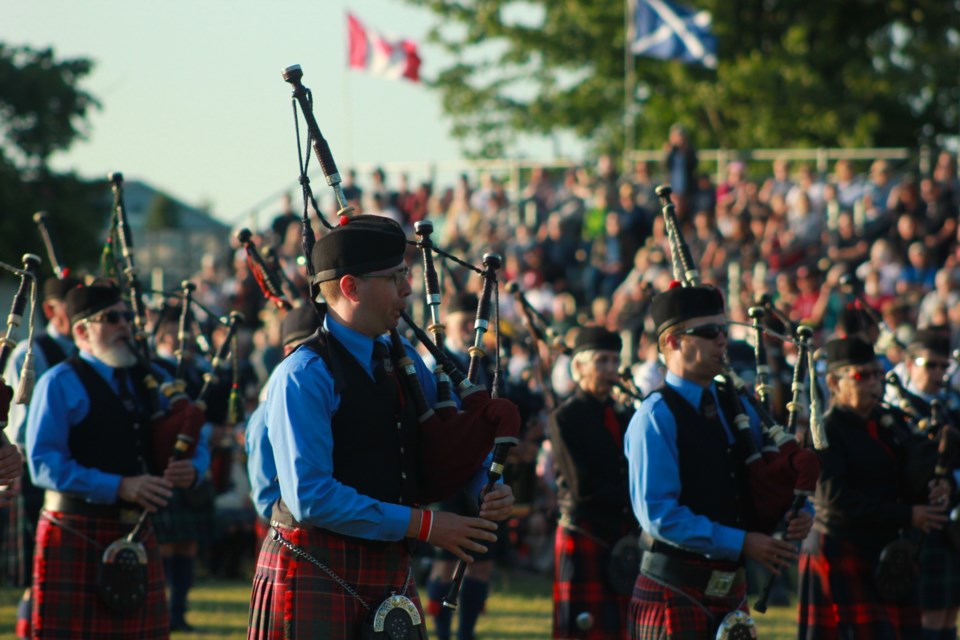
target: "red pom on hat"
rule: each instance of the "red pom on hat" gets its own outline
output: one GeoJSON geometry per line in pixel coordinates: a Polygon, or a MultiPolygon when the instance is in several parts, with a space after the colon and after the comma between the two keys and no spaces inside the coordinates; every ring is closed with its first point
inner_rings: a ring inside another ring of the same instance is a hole
{"type": "Polygon", "coordinates": [[[350,220],[349,216],[345,215],[341,215],[339,218],[339,224],[340,226],[344,226],[348,224],[350,220]]]}
{"type": "Polygon", "coordinates": [[[680,281],[676,280],[672,280],[669,285],[667,289],[672,289],[680,287],[682,287],[682,283],[680,281]]]}

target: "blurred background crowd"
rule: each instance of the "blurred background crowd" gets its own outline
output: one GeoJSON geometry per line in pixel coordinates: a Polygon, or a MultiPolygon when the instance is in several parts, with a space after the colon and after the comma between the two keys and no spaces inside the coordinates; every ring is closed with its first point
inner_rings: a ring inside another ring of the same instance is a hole
{"type": "MultiPolygon", "coordinates": [[[[620,333],[624,342],[623,362],[641,395],[660,385],[663,373],[646,308],[651,295],[670,286],[672,262],[655,187],[665,182],[672,184],[678,217],[704,281],[723,290],[731,319],[749,324],[748,309],[763,298],[794,321],[815,328],[815,347],[846,323],[869,321],[855,299],[868,303],[884,320],[879,346],[891,368],[903,358],[899,348],[917,328],[938,326],[950,332],[952,349],[960,339],[960,277],[957,220],[960,193],[955,156],[940,152],[927,175],[917,175],[907,163],[838,161],[823,175],[810,165],[779,160],[763,165],[728,162],[721,180],[702,170],[681,126],[673,128],[661,164],[640,161],[620,171],[612,157],[600,156],[594,165],[530,171],[522,189],[508,189],[504,177],[487,172],[474,179],[462,174],[454,184],[411,183],[405,175],[390,176],[379,168],[364,176],[347,170],[343,190],[356,211],[388,216],[403,224],[415,240],[414,224],[425,219],[433,223],[433,240],[440,248],[477,266],[486,252],[503,256],[499,305],[500,353],[508,394],[521,408],[525,422],[523,443],[513,451],[507,475],[519,504],[499,556],[511,564],[549,575],[553,559],[553,526],[557,517],[549,442],[545,437],[546,413],[573,390],[563,344],[573,344],[574,333],[584,324],[598,324],[620,333]],[[516,299],[502,284],[511,282],[552,325],[557,342],[537,345],[524,325],[516,299]]],[[[219,253],[209,253],[194,278],[196,299],[215,316],[238,310],[247,318],[240,336],[241,387],[247,414],[256,406],[262,385],[281,358],[280,313],[264,299],[241,246],[235,239],[219,253]]],[[[216,428],[210,479],[216,493],[214,525],[201,547],[210,574],[223,577],[243,577],[255,558],[258,530],[244,469],[243,420],[216,428]]],[[[290,197],[284,197],[276,214],[252,236],[255,243],[271,256],[304,301],[307,289],[301,249],[301,216],[290,197]]],[[[483,279],[464,267],[445,260],[441,275],[444,292],[479,291],[483,279]]],[[[730,351],[734,366],[750,379],[753,365],[748,326],[733,326],[730,351]]],[[[773,352],[776,407],[783,411],[789,391],[791,352],[787,346],[773,352]]],[[[411,244],[414,319],[426,320],[420,256],[411,244]]],[[[486,334],[490,364],[497,349],[494,333],[486,334]]],[[[325,211],[324,218],[336,225],[336,211],[325,211]]],[[[314,213],[311,223],[319,234],[324,230],[314,213]]],[[[472,322],[465,328],[472,343],[472,322]]]]}

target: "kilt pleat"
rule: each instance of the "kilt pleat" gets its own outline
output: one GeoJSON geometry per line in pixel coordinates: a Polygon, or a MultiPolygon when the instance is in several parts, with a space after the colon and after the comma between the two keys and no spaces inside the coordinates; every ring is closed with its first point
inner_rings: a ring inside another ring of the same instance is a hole
{"type": "MultiPolygon", "coordinates": [[[[326,573],[307,560],[296,555],[268,534],[260,551],[252,590],[248,634],[250,640],[279,640],[307,638],[323,638],[333,640],[356,640],[362,624],[369,614],[367,609],[326,573]]],[[[339,535],[324,530],[279,527],[282,536],[322,563],[354,589],[371,607],[375,607],[394,592],[402,593],[410,571],[410,557],[405,543],[362,540],[339,535]]],[[[412,576],[406,594],[416,605],[424,622],[419,628],[421,639],[426,640],[425,618],[412,576]]]]}
{"type": "Polygon", "coordinates": [[[865,552],[856,545],[814,531],[817,538],[814,545],[805,544],[799,563],[799,639],[826,640],[854,638],[858,640],[906,640],[920,637],[920,616],[915,597],[904,603],[887,603],[882,600],[876,590],[873,576],[877,559],[873,553],[865,552]]]}
{"type": "Polygon", "coordinates": [[[943,531],[932,531],[925,535],[921,548],[920,559],[919,602],[922,609],[933,610],[960,607],[960,553],[952,547],[943,531]]]}
{"type": "Polygon", "coordinates": [[[610,549],[589,536],[558,525],[555,540],[554,586],[553,593],[554,613],[553,638],[573,638],[587,640],[601,640],[623,637],[630,597],[616,593],[609,585],[605,574],[609,561],[610,549]],[[580,629],[577,624],[577,617],[588,613],[593,624],[587,629],[580,629]]]}
{"type": "Polygon", "coordinates": [[[675,587],[670,588],[641,574],[636,581],[628,612],[628,637],[632,640],[701,640],[714,638],[717,630],[724,617],[735,610],[748,611],[746,600],[746,585],[742,585],[731,590],[730,594],[724,597],[708,597],[698,590],[687,587],[680,590],[675,587]]]}
{"type": "Polygon", "coordinates": [[[149,520],[139,536],[148,554],[148,582],[146,603],[137,611],[125,614],[114,613],[104,605],[96,590],[99,560],[104,548],[116,540],[129,534],[133,526],[107,518],[49,513],[76,532],[68,530],[51,521],[44,510],[39,521],[33,570],[33,596],[32,629],[34,638],[154,639],[169,637],[169,624],[162,565],[158,545],[149,520]],[[80,533],[103,546],[94,545],[75,532],[80,533]]]}

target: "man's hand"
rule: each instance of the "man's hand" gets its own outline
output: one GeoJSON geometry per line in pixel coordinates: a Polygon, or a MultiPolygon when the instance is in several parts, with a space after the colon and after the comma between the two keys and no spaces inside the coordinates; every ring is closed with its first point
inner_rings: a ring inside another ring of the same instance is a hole
{"type": "Polygon", "coordinates": [[[944,512],[947,503],[942,503],[936,506],[920,505],[913,505],[912,510],[911,525],[925,533],[935,530],[941,529],[944,523],[948,520],[948,516],[944,512]]]}
{"type": "Polygon", "coordinates": [[[511,486],[504,484],[497,484],[492,490],[482,496],[479,515],[480,518],[497,522],[505,520],[511,515],[515,499],[511,486]]]}
{"type": "Polygon", "coordinates": [[[809,533],[813,523],[813,516],[808,511],[800,510],[787,519],[787,528],[784,539],[790,541],[801,541],[805,539],[809,533]]]}
{"type": "Polygon", "coordinates": [[[943,506],[948,502],[951,492],[950,484],[944,478],[940,478],[929,481],[928,486],[930,490],[928,496],[929,504],[935,506],[943,506]]]}
{"type": "Polygon", "coordinates": [[[172,484],[164,478],[148,475],[122,478],[118,490],[118,497],[122,500],[139,504],[147,510],[152,513],[165,506],[172,493],[172,484]]]}
{"type": "Polygon", "coordinates": [[[768,535],[756,532],[746,532],[742,552],[744,556],[761,564],[770,572],[776,575],[780,574],[781,570],[796,561],[798,552],[795,546],[789,542],[779,540],[768,535]]]}
{"type": "MultiPolygon", "coordinates": [[[[482,542],[495,542],[497,538],[493,532],[498,527],[495,523],[479,518],[464,517],[453,513],[434,511],[432,529],[428,542],[449,552],[468,563],[473,563],[473,558],[469,553],[478,554],[486,552],[489,548],[482,542]]],[[[415,534],[411,535],[408,529],[408,536],[415,538],[415,534]]],[[[415,516],[413,519],[418,525],[419,521],[415,516]]]]}
{"type": "Polygon", "coordinates": [[[168,481],[174,486],[180,488],[187,488],[192,487],[196,479],[196,469],[191,460],[187,459],[181,460],[172,460],[171,458],[164,472],[163,478],[168,481]]]}

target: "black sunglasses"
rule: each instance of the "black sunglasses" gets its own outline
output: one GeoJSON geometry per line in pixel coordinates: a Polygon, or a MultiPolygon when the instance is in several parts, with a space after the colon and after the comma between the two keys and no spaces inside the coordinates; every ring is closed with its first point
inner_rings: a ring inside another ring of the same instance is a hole
{"type": "Polygon", "coordinates": [[[690,335],[710,340],[714,340],[720,335],[727,336],[729,328],[727,324],[723,323],[710,323],[678,331],[677,334],[690,335]]]}
{"type": "Polygon", "coordinates": [[[943,360],[932,360],[921,356],[915,359],[915,365],[930,369],[934,369],[934,368],[946,370],[950,365],[949,361],[943,360]]]}
{"type": "Polygon", "coordinates": [[[128,324],[132,323],[135,317],[134,312],[128,310],[126,311],[111,310],[88,319],[88,322],[100,323],[105,322],[114,325],[118,324],[121,319],[125,320],[128,324]]]}

